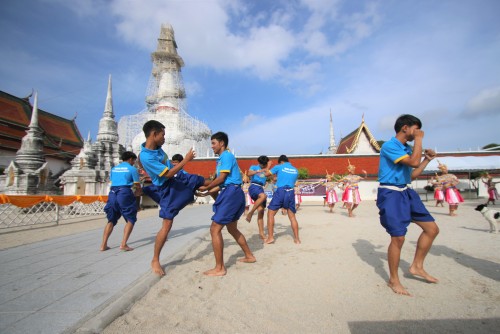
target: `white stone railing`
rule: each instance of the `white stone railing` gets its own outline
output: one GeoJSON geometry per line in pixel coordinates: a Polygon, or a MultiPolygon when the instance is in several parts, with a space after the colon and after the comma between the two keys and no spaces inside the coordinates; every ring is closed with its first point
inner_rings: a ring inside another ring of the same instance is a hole
{"type": "MultiPolygon", "coordinates": [[[[23,200],[22,196],[15,196],[16,198],[12,204],[9,200],[9,196],[1,195],[2,201],[0,205],[0,229],[27,226],[51,224],[59,224],[60,221],[78,218],[88,216],[103,215],[106,202],[102,200],[108,197],[98,196],[92,196],[96,198],[93,202],[86,199],[85,203],[79,200],[81,197],[74,196],[76,200],[72,202],[61,204],[59,200],[54,200],[54,198],[47,196],[41,201],[33,205],[19,204],[19,201],[23,200]]],[[[31,199],[33,196],[25,196],[31,199]]]]}

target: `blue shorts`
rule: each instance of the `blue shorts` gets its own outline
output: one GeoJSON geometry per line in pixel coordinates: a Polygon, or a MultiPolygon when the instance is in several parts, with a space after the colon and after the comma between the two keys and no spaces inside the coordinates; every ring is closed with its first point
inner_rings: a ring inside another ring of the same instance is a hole
{"type": "Polygon", "coordinates": [[[276,211],[281,208],[290,210],[294,213],[296,213],[294,188],[280,187],[274,192],[270,203],[268,209],[276,211]]]}
{"type": "Polygon", "coordinates": [[[225,225],[230,223],[239,219],[243,213],[245,209],[245,195],[243,191],[240,186],[236,185],[228,185],[220,191],[215,202],[213,206],[214,215],[211,217],[212,221],[218,224],[225,225]]]}
{"type": "Polygon", "coordinates": [[[203,177],[198,175],[186,173],[178,173],[175,178],[180,181],[184,183],[188,188],[192,190],[193,193],[201,186],[203,185],[205,181],[203,177]]]}
{"type": "Polygon", "coordinates": [[[422,202],[418,194],[412,189],[408,189],[401,191],[394,190],[383,188],[378,188],[377,202],[376,203],[379,209],[380,221],[381,224],[392,237],[404,236],[407,232],[407,228],[412,221],[425,222],[431,222],[435,221],[422,202]]]}
{"type": "Polygon", "coordinates": [[[194,202],[194,191],[204,184],[204,178],[201,176],[189,174],[183,175],[179,173],[178,177],[169,178],[162,186],[153,185],[143,188],[143,192],[160,205],[160,211],[159,215],[161,218],[173,220],[176,215],[188,204],[194,202]]]}
{"type": "MultiPolygon", "coordinates": [[[[250,184],[250,186],[248,190],[248,192],[250,196],[253,201],[256,201],[261,193],[263,193],[265,194],[263,187],[263,186],[258,185],[254,184],[250,184]]],[[[262,203],[262,205],[264,208],[266,207],[267,199],[262,203]]]]}
{"type": "Polygon", "coordinates": [[[104,208],[104,210],[107,216],[108,222],[112,222],[115,226],[122,215],[126,221],[134,224],[137,220],[137,203],[133,192],[131,188],[127,186],[112,186],[109,193],[107,202],[104,208]]]}

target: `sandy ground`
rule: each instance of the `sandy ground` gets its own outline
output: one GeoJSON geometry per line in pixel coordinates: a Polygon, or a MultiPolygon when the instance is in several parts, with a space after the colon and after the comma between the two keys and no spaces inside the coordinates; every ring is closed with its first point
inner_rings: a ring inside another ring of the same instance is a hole
{"type": "MultiPolygon", "coordinates": [[[[363,201],[356,212],[356,218],[348,218],[346,210],[337,205],[333,214],[317,202],[305,202],[297,215],[300,227],[301,245],[294,245],[288,218],[277,213],[276,244],[263,245],[257,234],[256,218],[249,224],[242,220],[239,225],[257,259],[255,264],[246,264],[235,261],[244,254],[228,233],[224,229],[226,277],[206,277],[202,273],[215,265],[208,230],[206,237],[180,261],[168,264],[166,276],[126,313],[107,327],[104,333],[387,333],[445,333],[496,333],[500,327],[500,234],[488,234],[489,226],[480,213],[473,209],[479,201],[469,201],[460,206],[458,217],[448,217],[446,208],[435,208],[432,201],[427,203],[441,230],[427,258],[426,270],[441,280],[438,284],[430,284],[406,274],[411,263],[420,229],[415,225],[411,226],[402,252],[400,273],[403,283],[414,297],[396,295],[387,286],[388,273],[386,255],[389,238],[378,222],[378,212],[374,201],[363,201]]],[[[0,233],[0,246],[4,248],[95,228],[102,229],[104,220],[64,224],[58,227],[47,227],[18,232],[0,233]]],[[[141,215],[157,214],[157,209],[142,211],[141,215]]]]}
{"type": "Polygon", "coordinates": [[[388,278],[386,254],[389,237],[378,223],[378,211],[373,201],[362,202],[355,218],[348,218],[346,210],[337,207],[332,215],[319,203],[305,203],[298,213],[302,245],[295,245],[292,240],[292,233],[287,217],[277,214],[276,244],[264,246],[258,237],[256,222],[248,223],[240,221],[239,225],[257,259],[255,264],[245,264],[236,261],[243,253],[224,229],[226,273],[225,277],[206,277],[202,273],[215,265],[209,235],[180,262],[167,265],[167,275],[124,315],[113,322],[103,333],[388,333],[446,332],[465,333],[496,332],[500,326],[500,234],[491,234],[487,223],[479,212],[472,210],[478,202],[469,201],[461,206],[457,217],[447,216],[447,208],[434,208],[432,202],[426,203],[442,230],[427,258],[426,269],[441,280],[438,284],[430,284],[406,274],[413,258],[416,241],[421,230],[415,225],[411,226],[402,252],[401,273],[403,283],[414,297],[396,295],[386,284],[388,278]]]}

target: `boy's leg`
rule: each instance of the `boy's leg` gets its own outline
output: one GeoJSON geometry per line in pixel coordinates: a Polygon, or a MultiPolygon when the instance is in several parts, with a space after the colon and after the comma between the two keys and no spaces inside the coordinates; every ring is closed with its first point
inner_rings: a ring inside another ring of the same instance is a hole
{"type": "Polygon", "coordinates": [[[247,222],[251,222],[252,217],[255,211],[258,210],[267,198],[267,195],[264,193],[260,193],[262,194],[259,194],[257,199],[254,203],[252,208],[248,213],[245,218],[247,222]]]}
{"type": "Polygon", "coordinates": [[[120,249],[126,251],[131,251],[134,249],[127,245],[127,242],[134,227],[134,224],[130,222],[127,222],[124,229],[124,233],[120,249]]]}
{"type": "Polygon", "coordinates": [[[214,268],[210,270],[204,272],[205,275],[210,276],[224,276],[226,273],[226,269],[223,260],[223,250],[224,244],[221,230],[224,228],[224,225],[218,224],[215,222],[213,220],[210,229],[213,250],[216,264],[214,268]]]}
{"type": "Polygon", "coordinates": [[[170,230],[172,226],[173,220],[164,218],[162,223],[162,227],[158,233],[155,240],[154,253],[151,265],[153,272],[161,276],[165,275],[164,271],[160,264],[160,253],[167,239],[170,230]]]}
{"type": "Polygon", "coordinates": [[[247,243],[246,239],[242,233],[238,230],[237,225],[237,221],[233,221],[227,225],[228,232],[232,235],[235,240],[239,245],[243,251],[246,257],[238,259],[238,261],[248,263],[252,263],[257,262],[247,243]]]}
{"type": "Polygon", "coordinates": [[[425,271],[423,266],[425,258],[439,232],[439,228],[435,222],[414,222],[422,228],[422,232],[418,240],[414,260],[409,270],[412,275],[419,276],[423,278],[427,281],[431,283],[437,283],[438,279],[430,275],[425,271]]]}
{"type": "Polygon", "coordinates": [[[405,295],[412,296],[402,285],[399,279],[398,271],[399,269],[400,258],[401,250],[405,240],[405,236],[398,236],[396,237],[391,237],[391,242],[388,248],[388,261],[390,278],[389,279],[388,285],[395,293],[405,295]]]}
{"type": "Polygon", "coordinates": [[[274,221],[277,210],[274,210],[268,209],[268,223],[267,221],[268,236],[266,240],[265,241],[266,244],[269,244],[274,243],[274,221]]]}
{"type": "Polygon", "coordinates": [[[299,228],[295,213],[289,209],[287,210],[289,219],[291,223],[292,230],[294,235],[294,243],[298,244],[302,243],[301,242],[299,238],[299,228]]]}
{"type": "Polygon", "coordinates": [[[109,238],[113,230],[114,226],[115,225],[111,222],[108,222],[105,227],[103,235],[103,238],[100,250],[103,251],[110,249],[107,244],[109,238]]]}
{"type": "Polygon", "coordinates": [[[263,240],[267,239],[266,238],[264,227],[264,214],[265,210],[261,205],[258,209],[258,219],[257,223],[258,223],[259,234],[261,239],[263,240]]]}

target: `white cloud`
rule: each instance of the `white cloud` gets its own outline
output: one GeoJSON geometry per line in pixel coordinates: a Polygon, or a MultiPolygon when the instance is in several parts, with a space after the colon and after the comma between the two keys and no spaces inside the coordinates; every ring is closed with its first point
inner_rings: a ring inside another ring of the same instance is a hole
{"type": "Polygon", "coordinates": [[[244,118],[242,123],[243,127],[246,127],[250,125],[254,124],[258,122],[262,122],[264,119],[264,117],[260,115],[256,115],[256,114],[251,113],[247,115],[244,118]]]}
{"type": "MultiPolygon", "coordinates": [[[[325,1],[302,1],[299,5],[286,2],[277,3],[272,12],[256,12],[251,3],[240,1],[215,0],[204,2],[181,1],[169,2],[158,0],[141,1],[125,0],[112,0],[110,12],[118,18],[117,31],[127,41],[149,50],[157,46],[152,43],[156,40],[161,23],[170,23],[174,28],[181,55],[190,66],[200,66],[223,70],[235,70],[246,71],[262,79],[279,78],[285,81],[294,79],[294,72],[298,66],[316,70],[315,74],[322,73],[314,58],[335,55],[345,52],[371,34],[376,27],[377,11],[375,6],[368,4],[362,11],[342,17],[336,21],[339,2],[325,1]],[[324,34],[335,25],[340,32],[336,38],[328,40],[324,34]],[[300,64],[295,63],[294,56],[297,52],[306,53],[313,58],[302,57],[300,64]]],[[[312,80],[315,75],[308,75],[312,80]]]]}
{"type": "Polygon", "coordinates": [[[487,89],[485,89],[475,96],[468,102],[464,116],[473,116],[480,117],[497,114],[498,116],[500,113],[500,86],[487,89]]]}
{"type": "Polygon", "coordinates": [[[265,120],[265,122],[260,121],[252,126],[238,131],[232,134],[231,142],[233,147],[238,151],[243,151],[249,154],[267,154],[271,155],[290,154],[318,153],[326,148],[328,144],[329,134],[329,113],[328,109],[322,108],[315,108],[296,112],[283,116],[265,120]]]}

